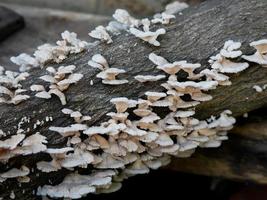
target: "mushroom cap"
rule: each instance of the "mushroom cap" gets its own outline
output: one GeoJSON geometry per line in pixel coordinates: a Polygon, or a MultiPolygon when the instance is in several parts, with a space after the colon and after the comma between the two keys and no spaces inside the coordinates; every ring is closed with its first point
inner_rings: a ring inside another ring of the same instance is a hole
{"type": "Polygon", "coordinates": [[[64,178],[63,182],[58,185],[52,186],[47,185],[38,188],[37,195],[47,196],[45,195],[47,195],[53,198],[60,198],[64,197],[65,198],[78,199],[90,193],[94,193],[96,190],[95,186],[100,186],[110,184],[111,180],[112,180],[111,177],[107,176],[105,177],[97,176],[97,172],[96,174],[88,175],[80,175],[76,173],[73,173],[68,175],[64,178]]]}
{"type": "Polygon", "coordinates": [[[6,172],[0,174],[0,177],[5,179],[9,178],[13,178],[27,176],[30,172],[29,168],[25,167],[27,166],[22,166],[21,169],[14,168],[6,172]]]}
{"type": "Polygon", "coordinates": [[[37,165],[37,169],[41,171],[46,173],[58,171],[60,168],[61,170],[61,167],[59,163],[53,160],[51,162],[41,161],[36,164],[37,165]]]}
{"type": "Polygon", "coordinates": [[[152,82],[160,80],[165,78],[167,76],[163,75],[158,75],[154,76],[150,75],[140,75],[133,77],[140,82],[144,83],[145,82],[152,82]]]}
{"type": "Polygon", "coordinates": [[[149,115],[153,112],[151,110],[143,109],[136,109],[132,112],[134,112],[134,114],[140,117],[144,117],[149,115]]]}
{"type": "Polygon", "coordinates": [[[112,154],[105,153],[104,152],[101,156],[103,160],[102,159],[101,163],[97,164],[96,167],[96,168],[101,169],[115,169],[122,168],[124,167],[124,163],[123,159],[119,158],[116,157],[111,155],[112,154]]]}
{"type": "Polygon", "coordinates": [[[162,57],[157,55],[154,53],[150,53],[149,55],[149,59],[155,64],[159,66],[161,66],[169,63],[166,59],[162,57]]]}
{"type": "Polygon", "coordinates": [[[173,140],[172,140],[168,134],[162,133],[164,134],[160,134],[156,141],[155,142],[155,143],[160,145],[161,146],[169,146],[174,144],[173,140]]]}
{"type": "Polygon", "coordinates": [[[168,14],[175,14],[189,7],[189,5],[187,3],[178,1],[175,1],[166,5],[165,10],[164,12],[168,14]]]}
{"type": "Polygon", "coordinates": [[[186,111],[178,111],[175,113],[175,117],[177,117],[184,118],[192,116],[196,113],[194,112],[196,111],[190,110],[186,111]]]}
{"type": "Polygon", "coordinates": [[[106,59],[100,54],[95,54],[92,58],[92,60],[88,62],[89,65],[95,68],[97,68],[101,70],[105,70],[105,69],[109,68],[109,65],[106,59]]]}
{"type": "Polygon", "coordinates": [[[137,37],[138,37],[143,40],[155,46],[160,46],[160,43],[156,40],[158,36],[166,33],[166,30],[162,28],[157,30],[154,32],[148,31],[144,32],[139,30],[135,28],[130,28],[130,33],[131,33],[137,37]]]}
{"type": "Polygon", "coordinates": [[[11,149],[9,150],[15,149],[20,142],[25,138],[25,135],[23,134],[16,134],[18,135],[14,135],[10,137],[10,138],[3,141],[0,141],[0,150],[1,148],[4,149],[11,149]]]}
{"type": "Polygon", "coordinates": [[[63,136],[68,136],[73,135],[77,132],[86,130],[88,127],[86,125],[82,124],[73,124],[67,127],[49,127],[49,130],[54,131],[59,133],[63,136]]]}
{"type": "Polygon", "coordinates": [[[158,69],[162,70],[166,73],[172,75],[174,75],[180,71],[181,67],[181,63],[182,61],[178,62],[172,63],[169,63],[162,65],[157,66],[158,69]]]}
{"type": "Polygon", "coordinates": [[[159,92],[152,92],[148,91],[146,92],[145,93],[145,94],[148,98],[148,100],[154,102],[160,99],[161,98],[168,96],[165,94],[167,93],[159,92]]]}
{"type": "Polygon", "coordinates": [[[131,16],[130,15],[126,10],[122,9],[116,9],[114,15],[113,13],[113,18],[117,20],[119,22],[128,26],[133,27],[133,26],[138,27],[140,24],[140,20],[138,20],[134,18],[131,16]]]}
{"type": "Polygon", "coordinates": [[[169,84],[177,89],[178,88],[184,89],[189,88],[195,88],[206,91],[212,89],[214,89],[218,84],[218,82],[216,81],[202,81],[198,82],[190,81],[180,82],[168,81],[168,85],[169,84]]]}
{"type": "Polygon", "coordinates": [[[39,91],[37,92],[41,91],[45,91],[45,89],[43,85],[31,85],[30,87],[31,91],[39,91]]]}
{"type": "Polygon", "coordinates": [[[125,173],[128,174],[132,175],[141,174],[145,174],[149,173],[149,168],[139,159],[125,169],[125,173]]]}
{"type": "Polygon", "coordinates": [[[109,68],[101,72],[96,75],[97,78],[100,78],[104,80],[115,80],[115,78],[118,74],[125,73],[126,71],[122,69],[114,68],[109,68]]]}
{"type": "Polygon", "coordinates": [[[115,104],[116,108],[116,110],[120,113],[121,113],[125,112],[128,108],[132,108],[136,106],[138,102],[135,100],[131,100],[125,97],[116,97],[118,98],[113,98],[109,101],[114,104],[115,104]]]}
{"type": "Polygon", "coordinates": [[[267,53],[267,39],[263,39],[261,40],[255,41],[251,43],[250,42],[250,46],[251,46],[257,49],[257,51],[261,53],[262,54],[263,54],[267,53]]]}
{"type": "Polygon", "coordinates": [[[82,166],[92,163],[94,161],[94,157],[91,153],[87,152],[78,152],[77,154],[76,150],[73,154],[68,154],[60,163],[62,167],[69,168],[75,167],[82,166]]]}
{"type": "Polygon", "coordinates": [[[62,154],[66,153],[70,151],[71,151],[75,150],[71,147],[66,147],[62,148],[47,148],[45,152],[49,154],[62,154]]]}
{"type": "MultiPolygon", "coordinates": [[[[218,70],[223,73],[237,73],[242,71],[248,68],[249,66],[249,64],[245,62],[240,63],[236,63],[229,60],[225,58],[221,57],[213,63],[211,67],[214,69],[218,70]]],[[[241,57],[245,58],[244,56],[241,57]]]]}
{"type": "Polygon", "coordinates": [[[252,55],[243,55],[242,58],[250,62],[259,63],[257,64],[263,65],[267,65],[267,55],[260,54],[258,51],[254,54],[252,55]]]}
{"type": "Polygon", "coordinates": [[[234,42],[233,40],[229,40],[227,41],[226,41],[223,48],[220,52],[221,55],[226,58],[236,58],[242,55],[242,51],[236,49],[239,49],[241,47],[241,43],[239,42],[234,42]]]}
{"type": "Polygon", "coordinates": [[[107,44],[109,44],[113,42],[110,36],[106,30],[107,29],[103,26],[97,26],[96,28],[89,33],[89,37],[90,36],[97,39],[102,40],[107,42],[107,44]]]}
{"type": "Polygon", "coordinates": [[[45,91],[42,91],[35,94],[35,96],[39,98],[48,99],[52,98],[51,97],[51,94],[45,91]]]}

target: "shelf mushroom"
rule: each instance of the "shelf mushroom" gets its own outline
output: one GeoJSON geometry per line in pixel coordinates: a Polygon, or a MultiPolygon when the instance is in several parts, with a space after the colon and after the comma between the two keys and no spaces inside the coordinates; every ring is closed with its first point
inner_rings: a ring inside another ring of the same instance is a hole
{"type": "Polygon", "coordinates": [[[250,42],[250,46],[254,47],[257,51],[252,55],[244,55],[241,57],[250,62],[258,63],[259,64],[264,66],[262,67],[267,67],[267,39],[263,39],[261,40],[252,42],[251,44],[250,42]]]}

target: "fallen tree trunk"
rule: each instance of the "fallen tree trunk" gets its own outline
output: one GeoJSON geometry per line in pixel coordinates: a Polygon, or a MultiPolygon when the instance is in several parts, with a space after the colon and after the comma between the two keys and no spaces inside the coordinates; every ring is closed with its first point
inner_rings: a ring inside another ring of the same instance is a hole
{"type": "MultiPolygon", "coordinates": [[[[115,109],[110,102],[111,98],[123,96],[135,99],[144,96],[145,91],[162,91],[159,82],[145,84],[137,83],[133,77],[140,74],[155,74],[159,73],[148,59],[149,53],[154,52],[166,58],[171,61],[184,60],[201,63],[203,67],[208,67],[208,58],[216,54],[226,41],[231,39],[243,42],[243,54],[253,53],[253,49],[248,47],[248,43],[263,38],[267,36],[265,25],[267,21],[265,17],[267,13],[265,0],[222,0],[213,0],[187,10],[182,15],[177,17],[174,23],[166,27],[167,33],[161,39],[161,47],[150,46],[131,35],[121,35],[114,38],[112,45],[102,44],[89,48],[87,52],[68,58],[62,65],[73,64],[77,66],[77,71],[85,76],[77,85],[71,86],[65,94],[67,98],[67,103],[65,107],[75,110],[79,110],[92,116],[92,120],[87,125],[96,125],[108,118],[104,115],[115,109]],[[106,57],[112,66],[123,67],[127,72],[124,78],[129,80],[129,84],[118,86],[108,86],[101,83],[100,79],[96,79],[97,70],[88,67],[87,62],[95,53],[100,53],[106,57]],[[89,84],[92,79],[95,85],[89,84]]],[[[255,84],[267,84],[267,69],[250,63],[250,68],[241,73],[231,76],[232,85],[219,87],[210,93],[213,97],[211,101],[204,103],[197,107],[197,115],[198,119],[204,119],[212,115],[217,115],[222,111],[228,109],[232,111],[234,116],[239,116],[245,113],[259,108],[267,104],[267,92],[257,93],[252,88],[255,84]]],[[[66,126],[72,122],[61,111],[63,107],[56,97],[49,100],[43,100],[32,97],[31,99],[16,106],[12,105],[0,105],[0,128],[9,136],[16,133],[18,124],[23,117],[30,117],[30,122],[24,125],[23,129],[31,128],[27,135],[39,132],[48,138],[48,147],[63,147],[67,139],[47,130],[51,126],[66,126]],[[52,116],[54,120],[34,129],[34,124],[48,116],[52,116]]],[[[8,200],[10,191],[14,191],[18,199],[35,199],[32,195],[32,190],[48,182],[59,183],[68,171],[62,170],[55,173],[46,174],[40,173],[30,175],[31,182],[18,187],[14,187],[15,181],[7,181],[0,186],[0,195],[8,200]],[[26,191],[24,195],[20,192],[23,188],[26,191]]],[[[46,158],[44,154],[12,158],[7,164],[1,164],[1,170],[14,167],[19,167],[24,164],[31,168],[35,168],[35,163],[46,158]]],[[[40,83],[39,77],[45,74],[45,69],[38,69],[31,72],[31,77],[22,85],[28,89],[30,85],[40,83]]],[[[235,151],[240,141],[234,138],[228,143],[234,148],[227,152],[228,154],[239,153],[242,157],[242,149],[235,151]]],[[[208,149],[209,153],[217,155],[214,150],[208,149]]],[[[228,156],[223,154],[222,159],[228,156]]],[[[231,165],[235,164],[234,160],[231,165]]],[[[257,170],[253,172],[257,174],[257,170]]]]}

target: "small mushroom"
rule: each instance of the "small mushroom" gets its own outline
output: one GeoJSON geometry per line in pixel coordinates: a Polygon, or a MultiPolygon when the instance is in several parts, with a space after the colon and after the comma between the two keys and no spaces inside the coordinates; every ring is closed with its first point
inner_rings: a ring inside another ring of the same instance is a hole
{"type": "Polygon", "coordinates": [[[155,24],[158,23],[164,24],[165,25],[170,23],[171,19],[175,19],[176,18],[175,15],[165,13],[165,12],[162,13],[154,16],[154,18],[151,22],[155,24]]]}
{"type": "Polygon", "coordinates": [[[267,65],[267,39],[263,39],[261,40],[252,42],[251,44],[250,42],[250,46],[254,47],[257,51],[252,55],[244,55],[241,57],[248,61],[251,62],[257,63],[264,66],[265,68],[267,65]]]}
{"type": "Polygon", "coordinates": [[[145,92],[146,97],[147,95],[148,101],[151,101],[149,102],[153,103],[157,101],[162,98],[167,96],[166,93],[160,92],[153,92],[147,91],[149,92],[145,92]]]}
{"type": "Polygon", "coordinates": [[[200,74],[205,75],[207,79],[207,81],[211,81],[212,80],[218,81],[219,86],[220,85],[227,86],[232,84],[230,80],[229,82],[229,77],[223,74],[218,73],[217,70],[211,69],[213,70],[208,69],[206,69],[202,71],[201,70],[200,74]]]}
{"type": "Polygon", "coordinates": [[[88,65],[89,65],[94,68],[97,68],[103,71],[104,70],[108,69],[109,67],[109,65],[106,59],[100,54],[95,54],[92,58],[88,63],[88,65]]]}
{"type": "Polygon", "coordinates": [[[144,31],[146,32],[137,29],[135,28],[130,28],[130,33],[143,40],[155,46],[160,46],[160,42],[156,40],[158,39],[157,38],[161,35],[165,34],[166,32],[166,30],[162,28],[155,31],[156,32],[148,31],[144,31]]]}
{"type": "Polygon", "coordinates": [[[110,85],[117,85],[124,84],[128,83],[128,80],[116,80],[116,76],[118,75],[126,72],[125,70],[116,68],[109,68],[97,74],[96,78],[100,78],[102,79],[102,83],[110,85]]]}
{"type": "Polygon", "coordinates": [[[21,67],[18,69],[22,72],[28,71],[29,69],[38,67],[39,65],[38,61],[33,57],[30,56],[30,55],[23,53],[21,54],[16,57],[12,57],[10,58],[11,62],[12,62],[17,65],[21,67]]]}
{"type": "Polygon", "coordinates": [[[114,98],[109,101],[114,104],[115,104],[115,105],[117,112],[121,113],[125,112],[128,108],[132,108],[136,106],[137,105],[137,101],[133,100],[129,100],[128,98],[124,97],[117,97],[119,98],[114,98]]]}
{"type": "Polygon", "coordinates": [[[149,168],[139,159],[132,164],[126,168],[124,172],[127,174],[132,175],[142,174],[146,174],[149,173],[149,168]]]}
{"type": "Polygon", "coordinates": [[[51,131],[58,132],[60,134],[64,137],[72,136],[80,132],[81,131],[83,131],[87,129],[88,127],[86,125],[82,124],[73,124],[67,127],[49,127],[50,132],[51,131]]]}
{"type": "Polygon", "coordinates": [[[113,42],[110,35],[108,33],[105,27],[103,26],[97,26],[94,30],[89,33],[89,37],[90,36],[94,38],[98,39],[102,41],[104,41],[108,44],[112,43],[113,42]]]}
{"type": "Polygon", "coordinates": [[[131,16],[130,15],[126,10],[121,9],[117,9],[113,15],[113,18],[117,20],[119,23],[124,24],[130,27],[138,27],[140,24],[140,20],[138,20],[134,18],[131,16]]]}
{"type": "Polygon", "coordinates": [[[168,14],[174,14],[178,13],[183,10],[189,7],[189,5],[187,3],[178,1],[175,1],[166,5],[165,10],[164,12],[168,14]]]}
{"type": "Polygon", "coordinates": [[[254,90],[255,88],[255,91],[260,93],[263,92],[263,88],[258,85],[254,85],[253,88],[254,90]]]}

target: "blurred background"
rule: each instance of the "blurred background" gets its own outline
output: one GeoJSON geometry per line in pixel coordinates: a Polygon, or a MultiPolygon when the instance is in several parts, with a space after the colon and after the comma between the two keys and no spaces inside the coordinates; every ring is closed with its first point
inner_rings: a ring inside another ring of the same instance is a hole
{"type": "MultiPolygon", "coordinates": [[[[134,16],[139,17],[150,16],[157,12],[164,10],[165,5],[171,2],[171,0],[0,0],[0,33],[7,33],[0,35],[0,64],[11,70],[18,70],[18,68],[10,62],[9,57],[24,53],[32,54],[36,47],[46,42],[53,43],[57,41],[60,37],[60,33],[66,30],[77,32],[79,39],[88,40],[88,32],[98,25],[106,25],[110,20],[116,8],[122,8],[126,9],[134,16]],[[6,8],[10,9],[7,12],[6,8]]],[[[106,199],[104,200],[123,198],[141,198],[141,195],[148,195],[152,198],[156,198],[160,195],[166,195],[167,198],[183,199],[181,198],[192,199],[196,197],[214,200],[262,200],[267,199],[267,187],[249,182],[241,182],[214,177],[202,176],[179,172],[172,167],[153,172],[147,175],[137,176],[125,181],[122,189],[118,192],[113,194],[92,196],[87,197],[86,199],[106,199]]],[[[183,0],[191,6],[195,6],[205,0],[183,0]]]]}

